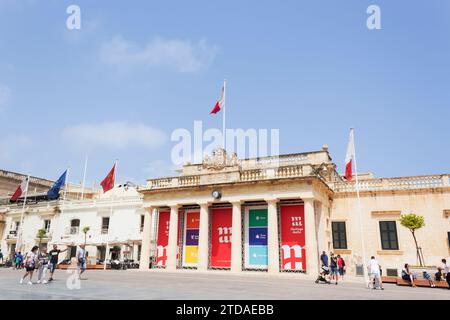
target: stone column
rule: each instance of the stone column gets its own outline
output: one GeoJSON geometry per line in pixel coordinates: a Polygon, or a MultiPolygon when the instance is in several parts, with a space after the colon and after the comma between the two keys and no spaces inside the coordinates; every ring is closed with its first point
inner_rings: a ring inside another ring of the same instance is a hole
{"type": "Polygon", "coordinates": [[[277,200],[271,199],[266,201],[268,205],[268,273],[279,273],[279,250],[278,227],[277,200]]]}
{"type": "Polygon", "coordinates": [[[308,199],[303,199],[304,203],[304,207],[305,215],[304,221],[306,248],[306,254],[307,274],[314,275],[318,274],[319,268],[318,262],[319,256],[317,249],[316,226],[314,207],[314,201],[313,197],[308,199]]]}
{"type": "Polygon", "coordinates": [[[148,270],[150,261],[151,237],[151,231],[152,219],[154,208],[150,207],[151,208],[146,208],[144,216],[144,224],[142,236],[142,240],[141,255],[139,263],[139,270],[148,270]]]}
{"type": "Polygon", "coordinates": [[[206,271],[208,268],[209,244],[208,246],[209,240],[209,203],[200,204],[200,222],[199,233],[198,256],[198,271],[206,271]]]}
{"type": "Polygon", "coordinates": [[[178,211],[179,205],[171,205],[170,208],[169,236],[168,242],[167,255],[167,260],[166,271],[175,271],[177,266],[177,259],[178,225],[178,211]]]}
{"type": "Polygon", "coordinates": [[[232,211],[232,223],[231,256],[231,272],[242,272],[242,227],[241,206],[241,202],[233,202],[232,205],[233,206],[232,211]]]}

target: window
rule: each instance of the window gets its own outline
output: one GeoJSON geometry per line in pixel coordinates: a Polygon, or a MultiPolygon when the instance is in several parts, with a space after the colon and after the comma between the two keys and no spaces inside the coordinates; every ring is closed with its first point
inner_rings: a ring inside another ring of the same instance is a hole
{"type": "Polygon", "coordinates": [[[52,220],[44,220],[44,228],[47,233],[50,231],[51,221],[52,220]]]}
{"type": "Polygon", "coordinates": [[[333,245],[334,249],[347,249],[346,228],[345,222],[332,222],[332,229],[333,245]]]}
{"type": "Polygon", "coordinates": [[[102,220],[102,234],[107,234],[109,229],[109,224],[110,218],[108,217],[103,217],[102,220]]]}
{"type": "Polygon", "coordinates": [[[74,219],[72,220],[71,221],[70,234],[74,235],[79,233],[80,220],[78,219],[74,219]]]}
{"type": "Polygon", "coordinates": [[[382,249],[385,250],[399,250],[397,234],[396,223],[395,221],[381,221],[379,222],[380,228],[381,241],[382,249]]]}
{"type": "Polygon", "coordinates": [[[145,217],[144,215],[141,215],[140,226],[140,230],[142,233],[144,229],[144,225],[145,217]]]}

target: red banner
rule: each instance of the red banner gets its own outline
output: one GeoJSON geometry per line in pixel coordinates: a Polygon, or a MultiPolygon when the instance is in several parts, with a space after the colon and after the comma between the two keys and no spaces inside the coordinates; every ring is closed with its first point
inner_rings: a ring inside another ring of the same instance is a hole
{"type": "Polygon", "coordinates": [[[231,246],[232,224],[232,208],[217,208],[212,210],[211,221],[211,252],[210,263],[211,267],[216,268],[231,268],[231,246]]]}
{"type": "Polygon", "coordinates": [[[306,271],[306,261],[305,240],[304,217],[304,205],[280,205],[281,225],[281,246],[282,270],[297,270],[306,271]]]}
{"type": "Polygon", "coordinates": [[[170,212],[159,212],[158,228],[157,243],[157,253],[156,262],[158,266],[165,266],[167,259],[167,250],[169,234],[169,230],[170,212]]]}

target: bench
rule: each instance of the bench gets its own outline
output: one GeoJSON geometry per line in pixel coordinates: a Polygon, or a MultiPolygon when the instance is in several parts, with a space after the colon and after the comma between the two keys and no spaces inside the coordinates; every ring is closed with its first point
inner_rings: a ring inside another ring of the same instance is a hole
{"type": "Polygon", "coordinates": [[[397,277],[393,276],[382,276],[381,278],[383,283],[390,283],[397,284],[397,277]]]}
{"type": "MultiPolygon", "coordinates": [[[[103,264],[91,265],[88,264],[86,267],[87,270],[102,270],[104,269],[104,265],[103,264]]],[[[76,268],[76,265],[60,265],[62,264],[58,265],[57,269],[63,270],[67,270],[69,268],[76,268]]],[[[106,269],[111,269],[111,266],[108,264],[107,263],[106,269]]]]}
{"type": "MultiPolygon", "coordinates": [[[[417,287],[430,287],[430,284],[428,280],[422,279],[416,279],[414,282],[417,287]]],[[[447,282],[445,281],[434,281],[436,288],[449,288],[447,282]]],[[[411,283],[408,281],[404,280],[401,278],[397,278],[397,280],[396,284],[400,286],[411,286],[411,283]]]]}

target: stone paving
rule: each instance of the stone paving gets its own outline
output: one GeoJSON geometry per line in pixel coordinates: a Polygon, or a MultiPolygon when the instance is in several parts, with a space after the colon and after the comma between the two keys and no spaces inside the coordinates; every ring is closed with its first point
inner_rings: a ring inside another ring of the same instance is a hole
{"type": "MultiPolygon", "coordinates": [[[[337,285],[315,284],[313,280],[305,276],[293,275],[270,275],[258,273],[238,274],[226,274],[222,272],[214,272],[202,273],[194,271],[184,271],[169,273],[158,271],[138,271],[133,270],[123,271],[110,270],[87,271],[87,279],[77,283],[72,281],[75,277],[72,271],[57,270],[55,274],[55,281],[48,284],[35,284],[31,286],[24,284],[19,284],[19,279],[23,275],[23,271],[0,268],[0,299],[131,299],[135,300],[148,299],[191,300],[205,299],[210,300],[226,300],[311,299],[415,299],[450,300],[450,290],[442,289],[399,287],[395,285],[386,284],[384,291],[366,289],[360,278],[356,279],[349,278],[337,285]],[[76,289],[78,283],[80,288],[76,289]]],[[[36,275],[33,280],[36,281],[36,275]]]]}

